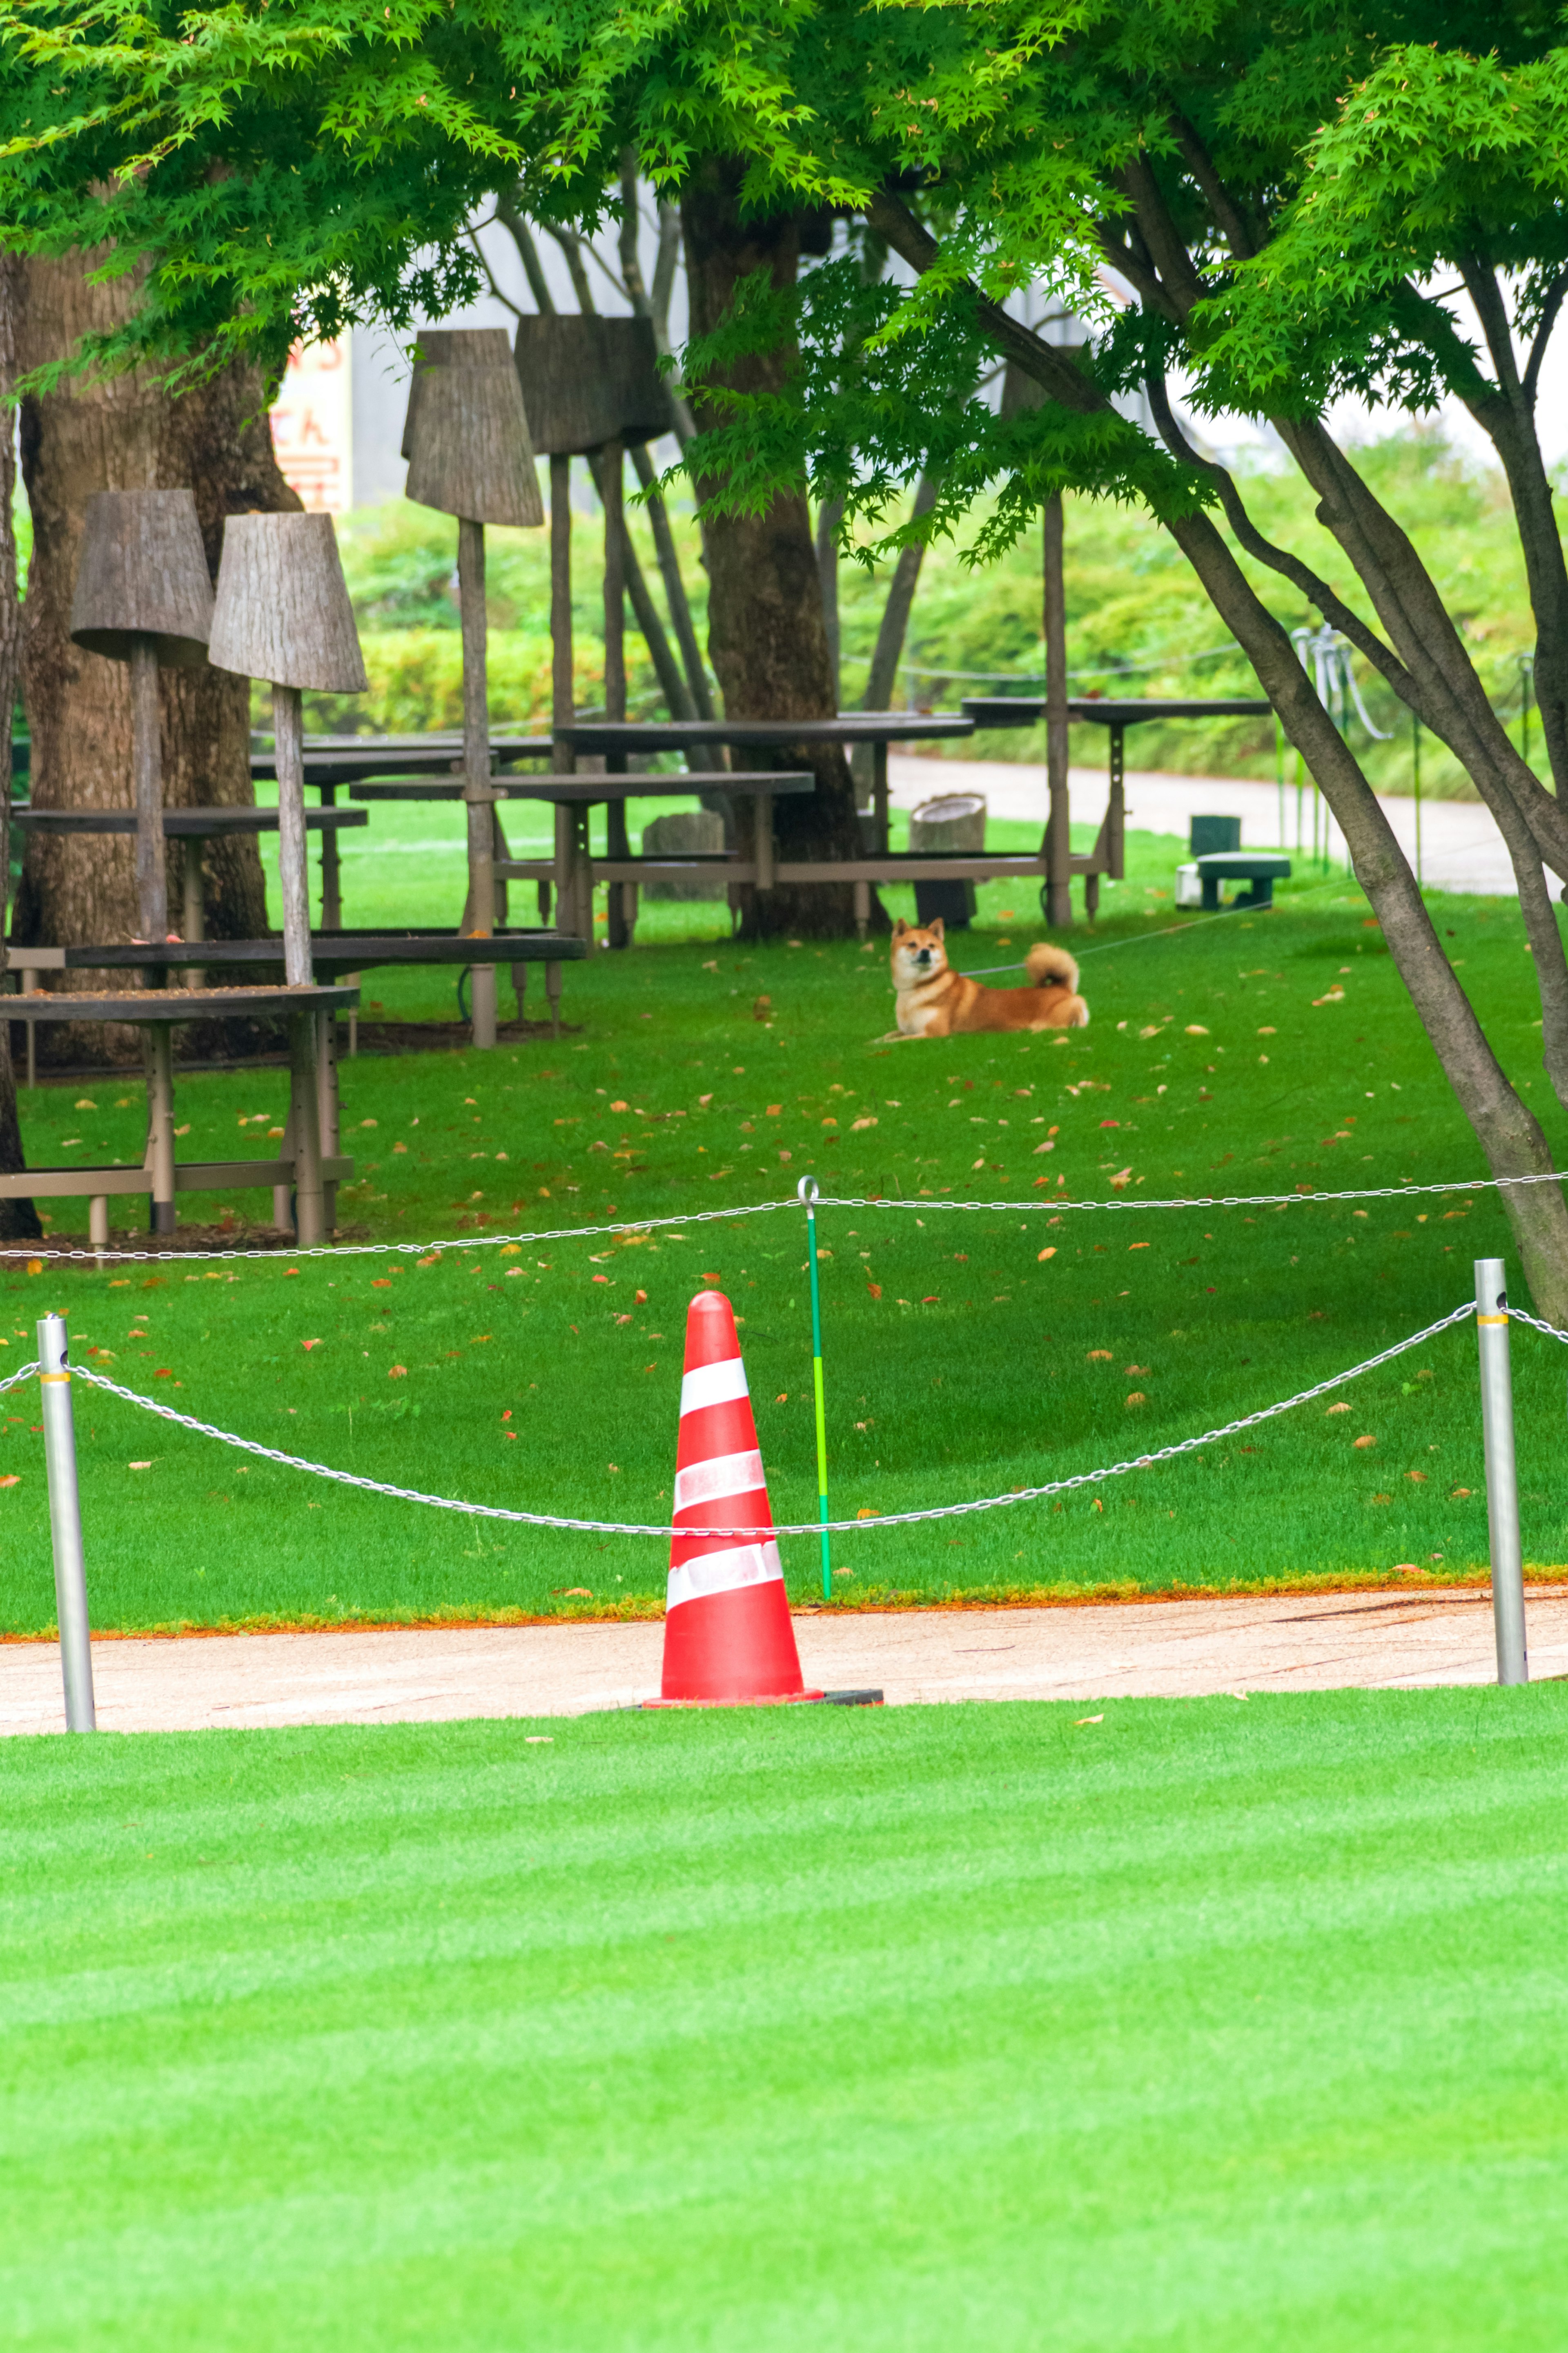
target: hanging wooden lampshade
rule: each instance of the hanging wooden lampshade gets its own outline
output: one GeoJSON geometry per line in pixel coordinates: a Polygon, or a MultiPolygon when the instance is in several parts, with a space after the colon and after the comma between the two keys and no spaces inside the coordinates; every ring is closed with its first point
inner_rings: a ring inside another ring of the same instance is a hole
{"type": "Polygon", "coordinates": [[[159,664],[195,668],[205,662],[213,607],[213,592],[193,492],[188,487],[165,490],[110,491],[96,493],[88,502],[70,619],[72,640],[109,659],[129,661],[136,646],[150,644],[159,664]]]}
{"type": "Polygon", "coordinates": [[[193,492],[183,488],[100,491],[88,501],[70,623],[72,639],[88,649],[130,666],[132,712],[132,799],[137,812],[136,876],[139,937],[160,942],[167,934],[167,891],[157,670],[160,665],[192,667],[205,664],[213,610],[213,593],[193,492]]]}
{"type": "Polygon", "coordinates": [[[295,689],[347,692],[363,691],[368,684],[331,516],[325,513],[276,512],[235,515],[226,522],[208,650],[214,666],[295,689]]]}
{"type": "Polygon", "coordinates": [[[538,527],[545,521],[524,402],[504,329],[427,331],[421,335],[405,421],[403,450],[409,462],[405,493],[412,501],[466,520],[489,524],[538,527]]]}
{"type": "Polygon", "coordinates": [[[586,455],[615,440],[630,447],[657,438],[671,430],[673,414],[659,367],[651,322],[642,318],[558,314],[521,318],[516,332],[515,361],[538,453],[553,457],[586,455]]]}

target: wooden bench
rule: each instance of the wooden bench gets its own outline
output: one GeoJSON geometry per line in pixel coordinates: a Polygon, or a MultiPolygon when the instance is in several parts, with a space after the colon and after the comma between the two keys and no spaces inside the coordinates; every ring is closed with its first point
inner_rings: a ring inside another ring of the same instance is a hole
{"type": "Polygon", "coordinates": [[[1289,878],[1291,871],[1290,859],[1279,853],[1237,850],[1202,854],[1195,861],[1202,890],[1203,909],[1212,912],[1272,907],[1274,880],[1289,878]],[[1228,881],[1249,882],[1251,889],[1238,894],[1226,904],[1221,898],[1222,886],[1228,881]]]}

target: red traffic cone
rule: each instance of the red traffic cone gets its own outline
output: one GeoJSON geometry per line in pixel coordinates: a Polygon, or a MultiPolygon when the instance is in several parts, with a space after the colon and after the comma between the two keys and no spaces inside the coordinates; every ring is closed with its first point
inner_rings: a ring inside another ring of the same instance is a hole
{"type": "Polygon", "coordinates": [[[709,1290],[693,1298],[689,1315],[672,1520],[677,1527],[732,1527],[747,1534],[704,1536],[678,1534],[672,1539],[661,1694],[664,1703],[735,1703],[820,1700],[823,1693],[805,1690],[731,1306],[723,1293],[709,1290]]]}

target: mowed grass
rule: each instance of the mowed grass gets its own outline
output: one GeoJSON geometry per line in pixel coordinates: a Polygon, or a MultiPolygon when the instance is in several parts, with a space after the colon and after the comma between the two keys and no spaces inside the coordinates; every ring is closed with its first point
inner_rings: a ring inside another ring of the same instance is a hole
{"type": "MultiPolygon", "coordinates": [[[[735,1301],[776,1517],[809,1521],[816,1511],[804,1220],[791,1198],[802,1174],[870,1205],[821,1215],[831,1502],[844,1518],[992,1495],[1136,1457],[1294,1394],[1418,1329],[1470,1294],[1473,1258],[1510,1247],[1494,1195],[1310,1206],[1311,1192],[1482,1174],[1480,1158],[1355,886],[1338,874],[1299,876],[1274,913],[1176,924],[1169,891],[1179,843],[1141,835],[1100,924],[1074,933],[1093,1018],[1088,1031],[892,1045],[886,946],[742,945],[688,935],[568,969],[563,1038],[342,1063],[344,1128],[360,1172],[340,1200],[343,1226],[368,1240],[463,1240],[443,1253],[0,1275],[0,1367],[21,1361],[46,1305],[68,1311],[80,1362],[226,1430],[398,1486],[566,1515],[659,1522],[668,1514],[686,1303],[712,1282],[735,1301]],[[494,1247],[502,1235],[736,1209],[773,1200],[788,1206],[672,1230],[494,1247]],[[1081,1208],[1222,1190],[1301,1198],[1289,1210],[1081,1208]]],[[[1329,1400],[1088,1493],[908,1530],[867,1525],[834,1543],[836,1603],[1479,1574],[1488,1556],[1472,1335],[1458,1329],[1329,1400]]],[[[668,1561],[661,1541],[528,1531],[352,1493],[77,1393],[92,1612],[100,1628],[658,1610],[668,1561]]],[[[1541,1070],[1536,989],[1514,903],[1434,898],[1440,931],[1495,1039],[1563,1153],[1563,1118],[1541,1070]]],[[[1,1628],[36,1633],[53,1622],[53,1597],[35,1390],[0,1399],[1,1628]]],[[[1561,1481],[1563,1366],[1549,1342],[1515,1331],[1526,1558],[1542,1570],[1568,1561],[1561,1481]]],[[[24,1097],[25,1138],[34,1158],[141,1157],[142,1085],[110,1076],[45,1085],[24,1097]]],[[[258,1151],[284,1112],[284,1072],[257,1068],[180,1079],[181,1152],[204,1158],[258,1151]]],[[[995,885],[954,959],[971,969],[1004,963],[1040,933],[1027,900],[995,885]]],[[[410,1017],[450,1011],[449,976],[372,974],[365,994],[410,1017]]],[[[384,856],[371,920],[450,913],[417,895],[420,860],[384,856]]],[[[784,1540],[792,1596],[820,1595],[817,1546],[784,1540]]],[[[661,923],[717,928],[722,910],[663,907],[661,923]]],[[[85,1205],[54,1203],[56,1237],[83,1238],[85,1205]]],[[[400,824],[456,824],[461,811],[402,809],[400,824]]],[[[216,1204],[264,1221],[265,1196],[216,1204]]]]}
{"type": "Polygon", "coordinates": [[[5,2200],[0,2330],[26,2353],[271,2353],[271,2348],[1348,2348],[1418,2353],[1560,2346],[1568,2264],[1562,2232],[1568,2110],[1562,1943],[1568,1697],[1531,1690],[738,1715],[4,1743],[5,2200]]]}

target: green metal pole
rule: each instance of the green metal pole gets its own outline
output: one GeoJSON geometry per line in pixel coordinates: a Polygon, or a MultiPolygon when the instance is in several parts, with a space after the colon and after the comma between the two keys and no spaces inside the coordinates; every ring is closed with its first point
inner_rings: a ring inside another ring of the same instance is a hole
{"type": "Polygon", "coordinates": [[[824,1599],[832,1599],[832,1579],[829,1536],[826,1526],[829,1517],[819,1276],[815,1208],[819,1189],[814,1177],[802,1177],[796,1192],[806,1210],[808,1259],[812,1326],[813,1365],[816,1444],[822,1579],[824,1599]]]}

